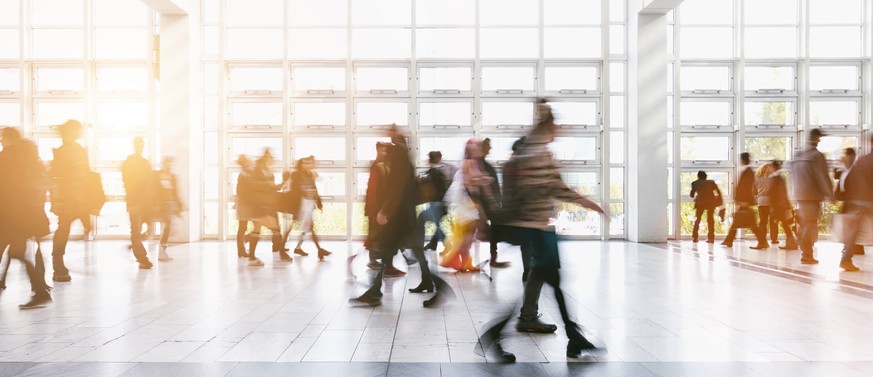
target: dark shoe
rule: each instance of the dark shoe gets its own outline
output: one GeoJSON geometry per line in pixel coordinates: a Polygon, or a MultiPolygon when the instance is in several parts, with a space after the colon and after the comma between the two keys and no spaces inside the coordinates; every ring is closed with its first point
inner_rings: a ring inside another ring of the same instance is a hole
{"type": "Polygon", "coordinates": [[[779,246],[779,250],[780,249],[788,251],[793,251],[798,250],[798,246],[795,244],[787,244],[784,246],[779,246]]]}
{"type": "Polygon", "coordinates": [[[533,320],[529,321],[525,321],[519,320],[516,326],[516,330],[520,332],[537,333],[552,333],[557,330],[557,326],[553,324],[548,324],[544,323],[537,318],[533,320]]]}
{"type": "Polygon", "coordinates": [[[488,264],[493,268],[506,268],[510,266],[510,262],[500,262],[493,260],[488,264]]]}
{"type": "Polygon", "coordinates": [[[51,296],[47,292],[42,294],[37,294],[32,297],[29,302],[25,303],[26,304],[19,305],[19,308],[23,310],[36,308],[43,307],[52,301],[51,296]]]}
{"type": "Polygon", "coordinates": [[[139,264],[139,268],[142,269],[150,269],[154,266],[153,265],[150,261],[146,260],[138,262],[139,264]]]}
{"type": "Polygon", "coordinates": [[[321,248],[319,248],[318,251],[318,257],[320,260],[327,256],[331,255],[332,254],[331,252],[321,248]]]}
{"type": "Polygon", "coordinates": [[[851,272],[857,272],[861,270],[850,261],[846,261],[848,262],[840,262],[839,267],[846,271],[851,272]]]}
{"type": "Polygon", "coordinates": [[[720,244],[723,246],[728,247],[732,247],[732,242],[729,242],[725,241],[720,244]]]}
{"type": "Polygon", "coordinates": [[[280,259],[283,261],[292,262],[293,260],[293,259],[286,251],[282,250],[280,252],[279,250],[280,259]]]}
{"type": "Polygon", "coordinates": [[[704,242],[711,244],[714,244],[714,239],[708,239],[704,242]]]}
{"type": "Polygon", "coordinates": [[[525,282],[527,281],[530,273],[530,271],[526,269],[523,272],[522,277],[522,281],[525,282]]]}
{"type": "Polygon", "coordinates": [[[303,256],[308,256],[309,254],[304,251],[300,248],[295,248],[293,252],[298,255],[303,256]]]}
{"type": "Polygon", "coordinates": [[[423,306],[427,308],[437,308],[443,306],[449,302],[449,298],[445,295],[438,292],[431,298],[423,302],[423,306]]]}
{"type": "Polygon", "coordinates": [[[435,251],[437,249],[438,243],[436,242],[429,242],[428,244],[424,246],[424,250],[431,250],[435,251]]]}
{"type": "Polygon", "coordinates": [[[758,250],[768,249],[770,245],[765,242],[765,243],[758,243],[756,246],[752,247],[751,248],[751,249],[758,250]]]}
{"type": "Polygon", "coordinates": [[[819,261],[813,258],[807,259],[802,258],[801,260],[801,264],[818,264],[819,262],[819,261]]]}
{"type": "Polygon", "coordinates": [[[381,297],[378,297],[366,295],[359,296],[361,297],[353,298],[349,299],[349,303],[356,306],[366,306],[375,307],[381,305],[381,297]]]}
{"type": "Polygon", "coordinates": [[[516,357],[514,354],[507,351],[503,349],[501,345],[498,343],[495,348],[497,358],[499,362],[504,363],[512,363],[516,362],[516,357]]]}
{"type": "Polygon", "coordinates": [[[386,268],[384,275],[386,277],[392,277],[390,278],[397,277],[401,277],[406,275],[406,273],[392,266],[393,267],[386,268]]]}
{"type": "Polygon", "coordinates": [[[406,258],[405,260],[408,266],[410,266],[414,265],[418,263],[418,260],[414,258],[406,258]]]}
{"type": "Polygon", "coordinates": [[[423,293],[421,292],[429,293],[433,293],[435,289],[433,283],[425,284],[427,283],[421,282],[417,287],[410,289],[409,288],[409,292],[414,293],[423,293]]]}
{"type": "Polygon", "coordinates": [[[591,343],[583,337],[580,339],[571,339],[568,344],[566,353],[567,357],[574,358],[580,358],[582,350],[589,350],[596,349],[596,346],[591,343]]]}
{"type": "Polygon", "coordinates": [[[699,242],[698,238],[692,238],[692,242],[694,243],[698,243],[699,242]]]}
{"type": "Polygon", "coordinates": [[[52,278],[53,281],[60,282],[70,282],[71,280],[71,276],[67,273],[65,274],[54,274],[52,278]]]}
{"type": "Polygon", "coordinates": [[[374,270],[379,270],[381,267],[382,269],[382,264],[376,261],[370,261],[367,265],[367,267],[374,270]]]}

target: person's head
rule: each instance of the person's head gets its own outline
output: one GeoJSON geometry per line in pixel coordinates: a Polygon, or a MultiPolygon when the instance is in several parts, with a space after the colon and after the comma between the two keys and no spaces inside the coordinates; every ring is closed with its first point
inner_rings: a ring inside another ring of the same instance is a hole
{"type": "Polygon", "coordinates": [[[387,127],[386,130],[387,136],[391,138],[393,142],[395,137],[399,135],[400,133],[396,124],[394,123],[393,123],[387,127]]]}
{"type": "Polygon", "coordinates": [[[249,169],[251,166],[251,161],[248,156],[244,154],[240,154],[237,159],[236,163],[245,170],[245,169],[249,169]]]}
{"type": "Polygon", "coordinates": [[[740,161],[742,166],[746,166],[750,164],[750,155],[748,152],[744,152],[740,154],[740,161]]]}
{"type": "Polygon", "coordinates": [[[482,144],[481,140],[474,138],[469,138],[465,146],[464,159],[477,159],[482,158],[483,154],[482,153],[482,144]]]}
{"type": "Polygon", "coordinates": [[[808,142],[816,147],[819,143],[821,138],[827,135],[820,129],[817,128],[815,129],[810,130],[808,138],[808,142]]]}
{"type": "Polygon", "coordinates": [[[782,167],[783,163],[781,160],[775,160],[771,162],[772,167],[773,165],[774,172],[775,172],[779,171],[782,167]]]}
{"type": "Polygon", "coordinates": [[[760,165],[756,171],[755,177],[767,177],[773,173],[774,172],[775,172],[774,166],[770,163],[765,163],[761,165],[760,165]]]}
{"type": "Polygon", "coordinates": [[[547,136],[548,142],[553,141],[556,135],[557,127],[554,123],[553,111],[545,98],[541,98],[537,104],[537,120],[538,122],[535,128],[535,132],[542,132],[547,136]]]}
{"type": "Polygon", "coordinates": [[[512,145],[512,152],[515,153],[519,153],[524,145],[525,141],[526,141],[526,137],[523,136],[515,141],[512,145]]]}
{"type": "Polygon", "coordinates": [[[163,169],[164,170],[168,171],[172,170],[172,168],[174,161],[174,157],[171,155],[165,155],[162,159],[161,165],[163,169]]]}
{"type": "Polygon", "coordinates": [[[430,151],[428,154],[428,158],[429,164],[433,165],[436,164],[440,163],[442,160],[442,155],[440,151],[430,151]]]}
{"type": "Polygon", "coordinates": [[[144,145],[145,147],[144,139],[141,137],[135,137],[133,141],[134,154],[138,155],[142,155],[144,151],[144,145]]]}
{"type": "Polygon", "coordinates": [[[262,167],[271,167],[274,161],[272,154],[269,148],[265,148],[261,157],[257,160],[257,164],[262,167]]]}
{"type": "Polygon", "coordinates": [[[697,172],[697,176],[699,178],[697,179],[704,180],[707,178],[707,174],[705,171],[701,170],[697,172]]]}
{"type": "Polygon", "coordinates": [[[491,139],[489,138],[484,138],[482,141],[482,145],[481,147],[483,155],[483,157],[488,156],[492,148],[491,145],[491,139]]]}
{"type": "Polygon", "coordinates": [[[71,119],[62,124],[58,128],[59,132],[63,142],[66,143],[72,143],[79,139],[82,135],[83,127],[81,123],[75,120],[71,119]]]}
{"type": "Polygon", "coordinates": [[[842,154],[840,158],[841,161],[847,169],[851,168],[856,159],[856,149],[849,147],[844,149],[842,154]]]}
{"type": "Polygon", "coordinates": [[[315,164],[315,160],[314,156],[309,156],[298,159],[296,166],[296,169],[302,171],[309,171],[313,169],[315,164]]]}
{"type": "Polygon", "coordinates": [[[377,142],[376,144],[376,148],[377,152],[376,161],[385,161],[387,158],[388,153],[390,144],[389,142],[377,142]]]}
{"type": "Polygon", "coordinates": [[[0,145],[1,143],[4,149],[16,143],[21,140],[21,135],[20,131],[16,128],[10,127],[4,127],[0,133],[0,145]]]}

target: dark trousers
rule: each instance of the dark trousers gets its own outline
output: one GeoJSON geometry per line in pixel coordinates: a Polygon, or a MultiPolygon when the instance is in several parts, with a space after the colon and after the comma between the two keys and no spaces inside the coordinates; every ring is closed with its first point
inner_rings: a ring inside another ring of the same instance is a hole
{"type": "Polygon", "coordinates": [[[775,216],[772,216],[770,206],[765,206],[759,205],[758,207],[759,221],[758,226],[766,238],[769,232],[770,240],[774,243],[776,243],[778,238],[778,229],[771,224],[775,216]]]}
{"type": "Polygon", "coordinates": [[[68,242],[72,224],[76,219],[80,220],[87,233],[91,230],[90,217],[88,214],[77,215],[63,214],[58,214],[58,227],[55,232],[53,238],[53,248],[52,252],[54,272],[56,274],[67,275],[69,272],[64,263],[65,248],[68,242]]]}
{"type": "Polygon", "coordinates": [[[165,246],[168,244],[168,241],[171,230],[172,217],[166,217],[162,222],[162,228],[160,241],[160,245],[165,246]]]}
{"type": "Polygon", "coordinates": [[[798,231],[798,243],[802,253],[802,259],[814,259],[813,248],[818,236],[818,221],[820,214],[821,201],[813,200],[805,200],[803,201],[798,201],[798,214],[799,218],[798,231]]]}
{"type": "Polygon", "coordinates": [[[445,204],[439,200],[434,202],[429,202],[427,208],[419,214],[418,219],[417,217],[419,231],[423,238],[425,234],[424,229],[427,222],[431,222],[435,224],[436,229],[428,244],[435,245],[445,239],[445,235],[440,226],[441,220],[446,213],[445,204]]]}
{"type": "Polygon", "coordinates": [[[693,225],[693,233],[692,231],[693,240],[698,240],[699,231],[700,223],[705,212],[706,212],[707,230],[707,241],[713,242],[715,238],[714,221],[714,208],[710,207],[701,208],[699,207],[694,210],[696,210],[695,219],[693,225]]]}
{"type": "Polygon", "coordinates": [[[142,228],[144,221],[144,216],[141,214],[133,212],[129,212],[130,226],[130,234],[131,248],[137,261],[141,263],[148,262],[147,253],[146,249],[143,243],[142,228]]]}
{"type": "Polygon", "coordinates": [[[841,263],[852,263],[852,259],[855,254],[863,251],[863,246],[856,244],[857,237],[860,232],[860,227],[865,216],[873,216],[873,207],[871,207],[871,203],[860,204],[849,201],[845,204],[843,212],[857,216],[858,222],[854,227],[850,228],[850,233],[847,237],[847,241],[844,245],[844,248],[842,254],[841,263]]]}
{"type": "MultiPolygon", "coordinates": [[[[760,227],[753,221],[753,224],[747,228],[751,230],[756,237],[758,243],[762,245],[767,243],[766,237],[764,233],[760,227]]],[[[736,236],[737,231],[741,228],[736,225],[736,222],[734,222],[729,229],[726,237],[724,243],[732,243],[736,236]]]]}
{"type": "Polygon", "coordinates": [[[5,242],[0,243],[0,260],[8,247],[8,253],[9,257],[6,262],[2,267],[3,274],[0,278],[0,287],[6,287],[6,278],[8,273],[8,269],[12,258],[19,259],[25,266],[31,285],[32,291],[38,294],[47,293],[48,286],[45,279],[45,266],[39,243],[36,241],[36,249],[33,262],[27,257],[27,243],[28,239],[19,239],[21,238],[5,242]]]}

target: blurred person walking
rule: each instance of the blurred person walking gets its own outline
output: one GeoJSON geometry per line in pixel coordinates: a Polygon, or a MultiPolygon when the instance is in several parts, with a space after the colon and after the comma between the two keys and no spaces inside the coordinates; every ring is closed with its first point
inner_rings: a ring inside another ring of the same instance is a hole
{"type": "Polygon", "coordinates": [[[501,214],[502,198],[500,184],[496,170],[486,159],[492,148],[490,138],[484,138],[481,145],[482,155],[479,161],[481,168],[491,179],[488,189],[488,193],[489,197],[482,201],[484,213],[485,213],[489,222],[489,244],[490,258],[489,265],[493,268],[505,268],[509,266],[510,262],[502,262],[498,261],[498,244],[503,236],[501,233],[502,227],[498,225],[501,221],[501,214]]]}
{"type": "Polygon", "coordinates": [[[723,246],[732,247],[738,229],[745,228],[752,230],[757,240],[757,245],[750,248],[758,250],[769,248],[765,235],[758,225],[754,212],[752,207],[757,203],[755,189],[755,174],[753,170],[750,166],[750,154],[744,151],[740,156],[741,169],[739,179],[735,187],[734,194],[734,201],[735,207],[733,221],[726,237],[722,244],[723,246]]]}
{"type": "Polygon", "coordinates": [[[705,212],[707,224],[707,243],[714,243],[715,238],[714,219],[714,210],[723,204],[723,197],[721,192],[716,183],[712,180],[707,179],[707,173],[701,169],[697,174],[698,179],[692,182],[691,186],[690,197],[694,198],[695,214],[692,235],[692,241],[696,243],[699,239],[699,231],[700,223],[705,212]]]}
{"type": "Polygon", "coordinates": [[[797,250],[797,245],[795,235],[793,230],[794,216],[793,206],[789,200],[786,179],[781,175],[782,162],[778,160],[771,162],[773,169],[773,173],[769,176],[770,196],[770,200],[771,236],[774,244],[778,244],[778,238],[772,234],[775,233],[778,237],[778,225],[781,224],[786,236],[786,245],[778,248],[790,251],[797,250]]]}
{"type": "Polygon", "coordinates": [[[285,252],[282,242],[281,230],[279,224],[277,210],[278,188],[272,171],[273,159],[270,149],[265,149],[261,157],[256,160],[249,177],[250,190],[251,220],[254,225],[252,232],[246,236],[249,243],[248,257],[250,266],[264,266],[263,262],[256,257],[256,248],[260,238],[261,228],[265,227],[271,231],[272,248],[280,253],[280,259],[290,262],[294,260],[285,252]]]}
{"type": "Polygon", "coordinates": [[[424,246],[425,250],[436,250],[439,243],[445,241],[446,235],[440,226],[443,218],[447,215],[446,205],[444,201],[445,195],[458,168],[453,165],[447,163],[442,160],[442,155],[440,151],[429,151],[428,158],[430,167],[424,174],[419,183],[426,206],[425,210],[420,213],[418,217],[419,231],[424,238],[425,233],[424,228],[427,222],[433,223],[435,227],[435,231],[429,242],[424,246]]]}
{"type": "Polygon", "coordinates": [[[378,270],[385,264],[385,276],[402,276],[406,273],[393,267],[393,256],[379,262],[382,257],[380,238],[384,226],[378,222],[377,215],[387,201],[387,181],[389,170],[387,162],[390,143],[386,142],[376,142],[377,155],[370,168],[366,193],[364,213],[368,220],[368,231],[364,246],[368,251],[369,260],[368,267],[372,269],[378,270]]]}
{"type": "Polygon", "coordinates": [[[770,177],[775,171],[774,166],[770,163],[764,163],[759,166],[755,173],[755,178],[754,185],[756,197],[756,202],[758,206],[759,221],[758,226],[761,233],[766,237],[769,233],[771,244],[778,245],[778,228],[775,223],[775,216],[772,205],[772,187],[770,177]]]}
{"type": "MultiPolygon", "coordinates": [[[[857,158],[856,150],[850,147],[844,149],[839,161],[843,164],[842,168],[834,168],[834,178],[836,182],[834,194],[835,200],[843,202],[840,211],[841,214],[848,213],[848,204],[846,203],[845,192],[845,181],[857,158]]],[[[852,245],[853,250],[852,251],[853,255],[861,255],[865,254],[863,245],[852,245]]]]}
{"type": "Polygon", "coordinates": [[[480,270],[473,263],[470,251],[478,231],[487,232],[487,221],[484,209],[484,201],[493,200],[493,195],[490,191],[493,178],[487,175],[481,168],[481,161],[483,153],[481,140],[473,138],[466,141],[464,159],[446,194],[446,199],[449,204],[453,225],[452,240],[449,248],[440,261],[441,266],[464,272],[474,272],[480,270]],[[485,222],[484,229],[480,226],[485,222]]]}
{"type": "Polygon", "coordinates": [[[136,137],[133,142],[134,153],[127,157],[121,167],[123,184],[125,189],[125,198],[129,215],[131,249],[141,269],[149,269],[153,266],[148,258],[146,249],[143,243],[142,225],[151,218],[154,213],[155,194],[155,175],[149,162],[143,157],[144,147],[144,140],[140,137],[136,137]]]}
{"type": "Polygon", "coordinates": [[[301,249],[305,233],[309,232],[313,241],[316,245],[318,257],[320,260],[332,253],[321,247],[318,237],[314,230],[313,217],[315,209],[322,210],[323,207],[322,201],[317,189],[316,181],[318,176],[314,170],[315,160],[313,156],[300,158],[297,162],[295,171],[290,175],[290,189],[291,207],[295,222],[299,222],[301,229],[300,237],[297,244],[294,249],[294,254],[305,256],[310,255],[301,249]]]}
{"type": "Polygon", "coordinates": [[[794,191],[794,198],[798,205],[799,224],[798,235],[798,242],[802,253],[801,264],[819,264],[814,255],[814,245],[818,236],[818,222],[820,215],[822,201],[826,199],[830,201],[834,201],[834,191],[828,172],[827,162],[823,154],[816,149],[822,137],[827,135],[819,129],[812,129],[809,133],[807,144],[794,154],[791,165],[791,175],[794,191]]]}
{"type": "Polygon", "coordinates": [[[157,176],[160,187],[159,204],[161,206],[159,215],[162,228],[159,249],[158,261],[168,261],[172,259],[167,252],[169,236],[172,230],[172,222],[174,217],[181,217],[182,213],[185,209],[178,192],[177,177],[173,172],[173,166],[174,158],[171,156],[164,156],[161,165],[161,169],[157,171],[157,176]]]}
{"type": "Polygon", "coordinates": [[[242,154],[238,156],[236,163],[240,166],[241,170],[237,178],[235,209],[238,225],[236,241],[238,256],[240,258],[248,258],[249,254],[247,253],[245,243],[247,238],[246,234],[249,222],[252,221],[254,212],[253,208],[254,198],[254,192],[252,182],[252,173],[254,169],[254,164],[247,156],[242,154]]]}
{"type": "MultiPolygon", "coordinates": [[[[873,229],[870,229],[870,224],[873,224],[873,190],[873,151],[857,159],[850,167],[845,177],[840,183],[845,203],[843,212],[854,216],[855,220],[854,226],[849,228],[848,236],[844,243],[844,248],[839,266],[846,271],[854,272],[861,271],[858,267],[854,265],[852,259],[854,255],[858,254],[859,249],[863,254],[863,246],[856,243],[860,234],[864,232],[869,236],[873,229]]],[[[873,136],[869,141],[871,147],[873,147],[873,136]]]]}

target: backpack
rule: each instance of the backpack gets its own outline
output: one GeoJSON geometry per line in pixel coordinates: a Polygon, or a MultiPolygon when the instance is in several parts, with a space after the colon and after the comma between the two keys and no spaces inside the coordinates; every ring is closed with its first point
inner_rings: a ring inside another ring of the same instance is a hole
{"type": "Polygon", "coordinates": [[[423,203],[437,201],[442,201],[448,188],[448,181],[443,173],[439,169],[431,167],[422,175],[418,177],[416,181],[420,198],[418,202],[423,203]]]}

